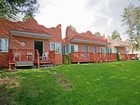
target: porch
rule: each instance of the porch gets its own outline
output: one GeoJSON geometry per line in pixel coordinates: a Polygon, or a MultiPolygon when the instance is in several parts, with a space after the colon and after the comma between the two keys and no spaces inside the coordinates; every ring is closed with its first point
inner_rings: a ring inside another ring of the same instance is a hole
{"type": "MultiPolygon", "coordinates": [[[[116,53],[105,53],[107,54],[99,53],[85,52],[74,52],[70,53],[70,59],[72,63],[88,62],[98,63],[99,62],[111,62],[116,61],[116,53]]],[[[137,54],[119,54],[120,60],[124,61],[127,60],[132,60],[137,58],[137,54]]]]}
{"type": "Polygon", "coordinates": [[[9,60],[8,61],[9,69],[12,69],[12,67],[18,67],[29,66],[33,67],[34,66],[38,66],[36,67],[41,68],[39,67],[43,65],[46,66],[48,64],[53,64],[54,66],[55,62],[55,52],[53,51],[44,52],[42,55],[42,57],[40,54],[38,50],[36,49],[37,50],[27,49],[10,49],[9,52],[8,56],[9,60]]]}
{"type": "Polygon", "coordinates": [[[105,62],[116,61],[116,54],[114,53],[107,54],[97,53],[95,54],[91,52],[72,52],[74,53],[70,53],[70,59],[72,63],[81,62],[91,62],[95,63],[100,62],[105,62]]]}

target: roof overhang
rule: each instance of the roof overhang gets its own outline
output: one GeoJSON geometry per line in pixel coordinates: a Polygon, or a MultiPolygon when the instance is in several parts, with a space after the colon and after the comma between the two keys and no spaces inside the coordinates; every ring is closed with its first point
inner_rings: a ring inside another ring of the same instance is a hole
{"type": "Polygon", "coordinates": [[[114,47],[128,47],[128,45],[117,45],[114,47]]]}
{"type": "Polygon", "coordinates": [[[10,31],[11,35],[16,36],[20,36],[24,37],[35,38],[44,39],[48,39],[52,38],[52,36],[47,34],[41,34],[29,32],[18,31],[16,30],[12,30],[10,31]]]}
{"type": "Polygon", "coordinates": [[[90,44],[103,45],[107,45],[112,44],[108,42],[104,42],[94,41],[86,40],[74,38],[74,39],[71,40],[71,42],[80,43],[86,44],[90,44]]]}

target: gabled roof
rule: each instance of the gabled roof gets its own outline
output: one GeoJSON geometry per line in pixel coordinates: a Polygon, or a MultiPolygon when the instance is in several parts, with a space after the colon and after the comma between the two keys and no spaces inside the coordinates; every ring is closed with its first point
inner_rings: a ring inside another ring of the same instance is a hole
{"type": "Polygon", "coordinates": [[[98,36],[91,33],[93,32],[88,31],[84,33],[79,33],[72,29],[70,28],[72,27],[67,27],[66,34],[66,38],[65,39],[70,41],[71,42],[83,43],[92,44],[103,45],[107,45],[111,43],[108,42],[107,41],[104,36],[98,36]]]}
{"type": "Polygon", "coordinates": [[[43,26],[38,24],[36,20],[34,18],[30,18],[23,22],[21,21],[14,22],[6,20],[7,19],[0,18],[0,34],[3,35],[8,36],[10,33],[11,32],[13,31],[22,33],[26,32],[24,33],[30,33],[34,34],[35,33],[37,37],[37,34],[40,35],[55,37],[59,37],[58,39],[62,38],[61,37],[61,25],[55,26],[57,27],[47,28],[43,26]],[[1,31],[2,30],[4,31],[1,31]]]}
{"type": "Polygon", "coordinates": [[[108,46],[119,47],[128,47],[130,45],[125,41],[120,40],[122,39],[117,38],[113,40],[111,39],[108,41],[112,44],[108,46]]]}

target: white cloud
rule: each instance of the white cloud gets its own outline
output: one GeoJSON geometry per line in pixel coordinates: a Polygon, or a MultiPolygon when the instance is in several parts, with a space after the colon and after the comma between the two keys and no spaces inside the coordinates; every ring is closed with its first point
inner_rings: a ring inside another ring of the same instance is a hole
{"type": "MultiPolygon", "coordinates": [[[[116,13],[113,12],[116,8],[111,9],[111,7],[116,7],[120,4],[114,4],[118,1],[121,1],[119,0],[114,0],[114,2],[111,1],[113,0],[38,0],[38,1],[40,5],[39,11],[40,9],[40,13],[37,14],[35,18],[36,18],[39,23],[48,27],[56,26],[58,24],[62,24],[63,30],[63,38],[65,33],[64,33],[66,26],[70,25],[70,24],[76,27],[77,31],[81,32],[89,30],[93,32],[99,31],[103,34],[110,34],[113,30],[117,29],[123,34],[122,29],[120,25],[121,23],[120,18],[121,20],[121,16],[120,16],[122,11],[121,10],[116,13]],[[115,17],[116,16],[118,17],[115,17]]],[[[126,2],[128,1],[126,0],[125,0],[126,2]]],[[[132,0],[128,0],[130,1],[132,0]]]]}

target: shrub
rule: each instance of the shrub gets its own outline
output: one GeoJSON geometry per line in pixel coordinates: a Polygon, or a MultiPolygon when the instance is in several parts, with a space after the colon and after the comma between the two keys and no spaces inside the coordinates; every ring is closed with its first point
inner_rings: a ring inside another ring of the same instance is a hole
{"type": "Polygon", "coordinates": [[[120,58],[119,53],[116,53],[116,60],[119,61],[120,61],[120,58]]]}
{"type": "Polygon", "coordinates": [[[65,65],[66,64],[71,64],[70,57],[69,53],[68,55],[67,53],[64,58],[65,65]]]}

